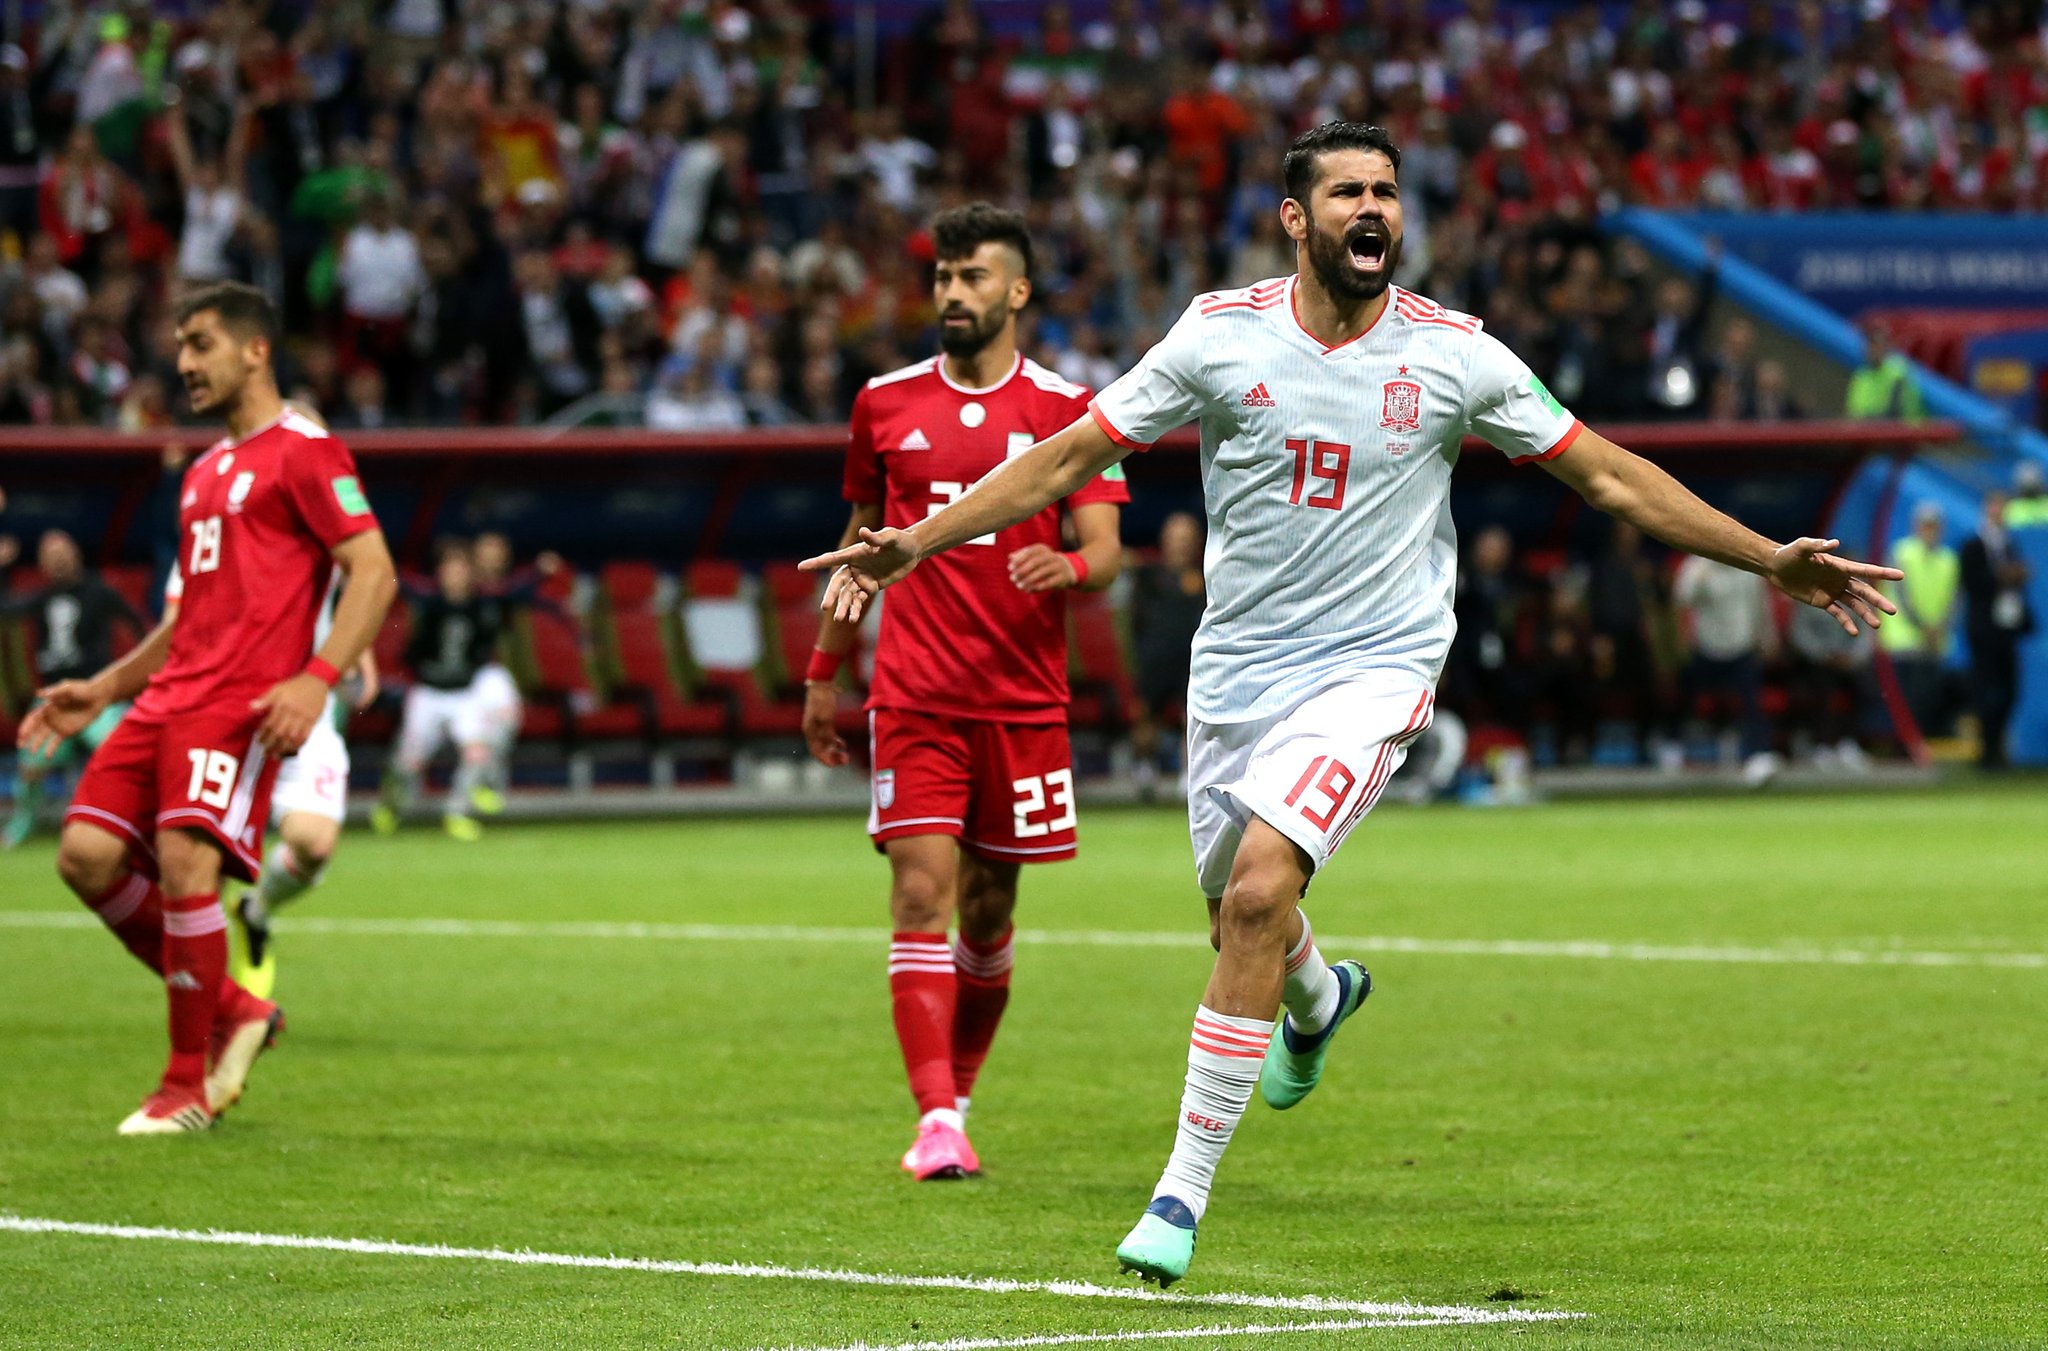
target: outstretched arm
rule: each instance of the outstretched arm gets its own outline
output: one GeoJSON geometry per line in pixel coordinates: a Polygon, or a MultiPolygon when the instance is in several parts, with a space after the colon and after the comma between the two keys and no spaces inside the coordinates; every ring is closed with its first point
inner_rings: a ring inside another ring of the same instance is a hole
{"type": "Polygon", "coordinates": [[[1804,538],[1779,546],[1702,501],[1660,468],[1586,428],[1564,452],[1543,464],[1597,509],[1629,522],[1671,547],[1759,574],[1795,600],[1828,611],[1851,634],[1858,633],[1857,618],[1875,629],[1896,607],[1875,588],[1875,581],[1900,579],[1899,570],[1837,557],[1838,540],[1804,538]]]}
{"type": "Polygon", "coordinates": [[[39,703],[25,716],[17,733],[17,746],[34,753],[45,755],[65,739],[86,728],[109,704],[135,698],[167,658],[177,615],[174,605],[162,620],[137,646],[90,678],[59,681],[38,691],[39,703]]]}
{"type": "Polygon", "coordinates": [[[955,503],[909,529],[861,529],[859,543],[804,561],[802,568],[813,571],[839,568],[827,590],[826,605],[835,618],[858,621],[870,595],[902,578],[923,558],[1020,522],[1081,488],[1128,453],[1087,415],[996,469],[955,503]]]}

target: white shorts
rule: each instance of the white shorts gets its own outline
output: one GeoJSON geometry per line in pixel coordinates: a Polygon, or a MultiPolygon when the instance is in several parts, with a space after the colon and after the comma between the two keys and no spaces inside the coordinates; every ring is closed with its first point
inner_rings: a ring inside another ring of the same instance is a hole
{"type": "Polygon", "coordinates": [[[282,762],[271,798],[272,823],[280,825],[288,814],[309,813],[340,823],[345,819],[350,759],[346,743],[335,725],[332,700],[298,752],[282,762]]]}
{"type": "Polygon", "coordinates": [[[415,683],[407,692],[396,751],[401,764],[417,770],[431,760],[445,740],[459,748],[490,741],[495,721],[488,703],[476,693],[481,676],[469,686],[458,690],[443,690],[415,683]]]}
{"type": "Polygon", "coordinates": [[[509,743],[517,734],[522,719],[523,701],[517,685],[510,671],[501,663],[491,662],[480,668],[470,687],[470,693],[480,701],[483,716],[486,720],[486,734],[495,741],[509,743]]]}
{"type": "Polygon", "coordinates": [[[1302,848],[1318,871],[1333,857],[1346,835],[1371,809],[1405,756],[1407,746],[1429,726],[1434,692],[1408,673],[1390,672],[1383,676],[1353,677],[1323,688],[1284,712],[1250,722],[1213,724],[1190,717],[1187,724],[1190,828],[1199,883],[1208,899],[1222,897],[1242,832],[1254,816],[1263,820],[1302,848]]]}

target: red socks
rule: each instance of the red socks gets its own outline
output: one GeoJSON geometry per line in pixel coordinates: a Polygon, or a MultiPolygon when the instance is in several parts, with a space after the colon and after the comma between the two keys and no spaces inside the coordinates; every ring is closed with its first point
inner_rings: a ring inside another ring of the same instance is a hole
{"type": "Polygon", "coordinates": [[[216,892],[201,895],[163,899],[162,969],[168,998],[171,1054],[164,1085],[203,1091],[209,1042],[225,982],[228,953],[225,916],[216,892]]]}
{"type": "Polygon", "coordinates": [[[954,963],[945,934],[898,932],[892,935],[888,969],[895,1025],[910,1084],[920,1115],[936,1110],[953,1110],[955,1103],[953,1031],[956,1014],[956,980],[954,963]]]}
{"type": "Polygon", "coordinates": [[[162,897],[155,884],[144,875],[131,873],[100,896],[85,902],[134,956],[161,976],[163,969],[162,897]]]}
{"type": "Polygon", "coordinates": [[[951,954],[957,977],[958,995],[952,1030],[952,1071],[955,1097],[968,1098],[989,1050],[1008,999],[1013,953],[1013,929],[1007,928],[993,943],[979,944],[961,935],[953,944],[951,954]]]}

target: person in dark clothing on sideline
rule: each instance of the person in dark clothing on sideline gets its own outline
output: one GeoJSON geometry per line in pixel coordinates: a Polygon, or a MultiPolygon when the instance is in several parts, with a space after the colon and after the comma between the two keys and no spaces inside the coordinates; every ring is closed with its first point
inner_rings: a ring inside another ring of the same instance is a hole
{"type": "Polygon", "coordinates": [[[1960,555],[1960,583],[1964,596],[1966,629],[1972,664],[1972,683],[1980,727],[1980,765],[1988,770],[2006,767],[2005,733],[2019,689],[2018,650],[2020,639],[2034,631],[2034,620],[2026,595],[2027,570],[2005,525],[2007,498],[1995,490],[1985,496],[1978,534],[1963,545],[1960,555]]]}
{"type": "Polygon", "coordinates": [[[1141,790],[1149,794],[1156,777],[1164,722],[1172,708],[1184,702],[1189,674],[1191,646],[1207,600],[1202,566],[1203,532],[1195,516],[1181,511],[1168,517],[1160,532],[1160,560],[1133,571],[1130,611],[1134,642],[1139,714],[1132,731],[1133,750],[1137,758],[1136,774],[1141,790]]]}
{"type": "MultiPolygon", "coordinates": [[[[112,662],[115,624],[126,621],[138,640],[152,625],[83,563],[79,547],[68,533],[54,528],[41,535],[37,562],[47,582],[40,590],[0,603],[0,613],[32,616],[38,628],[33,670],[39,686],[90,676],[112,662]]],[[[0,847],[14,848],[32,832],[44,780],[81,753],[88,757],[118,724],[127,704],[111,704],[87,728],[43,754],[23,750],[18,761],[13,811],[0,836],[0,847]]]]}

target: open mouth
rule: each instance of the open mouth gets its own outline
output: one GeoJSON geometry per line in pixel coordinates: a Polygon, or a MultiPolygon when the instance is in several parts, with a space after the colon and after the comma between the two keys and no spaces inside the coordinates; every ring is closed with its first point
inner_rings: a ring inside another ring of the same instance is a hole
{"type": "Polygon", "coordinates": [[[1383,267],[1387,252],[1388,240],[1382,231],[1375,227],[1365,227],[1352,235],[1348,241],[1347,247],[1355,266],[1366,271],[1376,271],[1383,267]]]}

